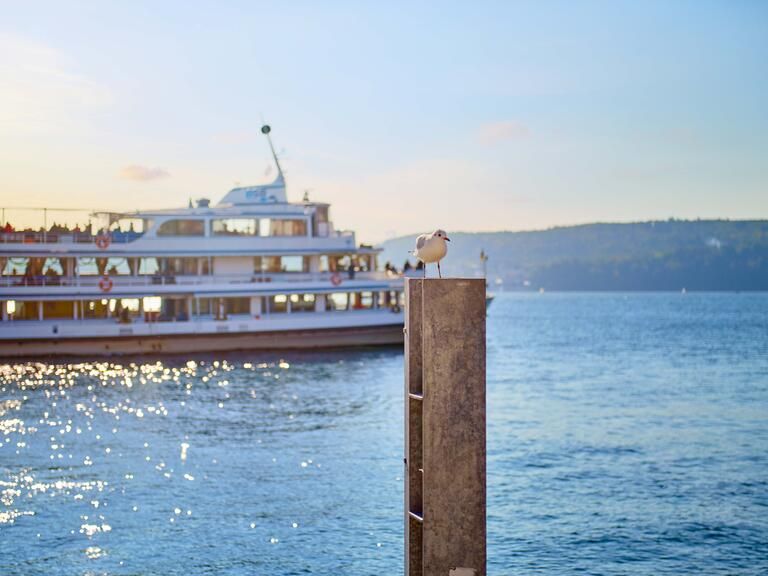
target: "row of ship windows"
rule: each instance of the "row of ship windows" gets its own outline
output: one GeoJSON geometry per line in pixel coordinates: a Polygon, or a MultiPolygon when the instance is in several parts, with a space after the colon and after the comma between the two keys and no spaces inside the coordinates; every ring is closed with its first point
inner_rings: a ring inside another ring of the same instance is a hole
{"type": "MultiPolygon", "coordinates": [[[[86,257],[77,259],[77,274],[81,276],[96,275],[153,275],[157,274],[188,275],[211,275],[211,261],[207,258],[127,258],[121,257],[99,258],[86,257]]],[[[40,258],[20,257],[16,258],[0,258],[0,274],[7,276],[65,276],[66,259],[56,257],[40,258]]],[[[310,270],[310,256],[255,256],[253,260],[253,273],[307,272],[310,270]]],[[[349,270],[350,266],[359,271],[366,271],[376,266],[373,256],[362,258],[346,256],[333,256],[321,255],[318,260],[318,272],[338,271],[349,270]]]]}
{"type": "MultiPolygon", "coordinates": [[[[308,231],[306,220],[298,219],[276,219],[262,218],[256,219],[242,218],[232,219],[211,219],[210,224],[210,235],[215,236],[307,236],[308,231]]],[[[205,230],[206,220],[196,219],[180,219],[163,222],[157,229],[157,236],[205,236],[205,230]]]]}
{"type": "MultiPolygon", "coordinates": [[[[385,291],[381,292],[342,292],[325,294],[324,304],[316,294],[275,295],[253,299],[249,297],[195,298],[190,302],[192,315],[223,317],[230,315],[253,315],[326,311],[368,310],[376,308],[404,307],[403,292],[385,291]]],[[[187,300],[179,297],[168,297],[151,296],[140,298],[87,300],[82,302],[66,301],[5,301],[4,318],[10,320],[66,319],[79,318],[131,318],[146,315],[158,320],[183,320],[188,318],[190,308],[187,300]]]]}

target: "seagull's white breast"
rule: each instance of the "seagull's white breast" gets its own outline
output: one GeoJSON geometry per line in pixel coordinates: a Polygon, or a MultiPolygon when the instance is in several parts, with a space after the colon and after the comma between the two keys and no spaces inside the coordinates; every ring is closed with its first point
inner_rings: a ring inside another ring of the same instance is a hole
{"type": "Polygon", "coordinates": [[[415,253],[416,257],[426,263],[434,263],[444,258],[447,253],[447,244],[442,238],[436,237],[428,237],[425,243],[415,253]]]}

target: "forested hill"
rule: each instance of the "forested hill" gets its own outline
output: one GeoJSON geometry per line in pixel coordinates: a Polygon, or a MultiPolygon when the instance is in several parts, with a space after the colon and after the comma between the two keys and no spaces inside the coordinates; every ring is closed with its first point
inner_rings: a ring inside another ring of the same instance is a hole
{"type": "MultiPolygon", "coordinates": [[[[482,268],[479,256],[482,249],[488,256],[488,276],[490,282],[501,285],[506,290],[526,289],[567,290],[739,290],[768,290],[768,220],[744,221],[716,220],[671,220],[624,224],[591,224],[526,232],[466,233],[450,232],[449,254],[442,265],[445,275],[480,276],[482,268]]],[[[414,244],[415,235],[385,241],[381,262],[390,261],[400,269],[414,244]]]]}

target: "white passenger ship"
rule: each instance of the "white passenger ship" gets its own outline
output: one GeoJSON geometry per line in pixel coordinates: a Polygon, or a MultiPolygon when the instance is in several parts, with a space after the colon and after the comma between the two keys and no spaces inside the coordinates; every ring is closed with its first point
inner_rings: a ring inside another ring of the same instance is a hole
{"type": "MultiPolygon", "coordinates": [[[[214,207],[205,199],[188,208],[121,213],[105,212],[92,215],[104,219],[103,229],[16,231],[6,224],[0,243],[0,357],[64,355],[108,355],[154,353],[178,353],[248,349],[289,349],[394,344],[403,342],[402,279],[390,270],[378,270],[376,248],[356,244],[354,232],[334,230],[328,204],[308,201],[289,202],[280,163],[272,148],[278,174],[272,184],[234,188],[214,207]]],[[[269,126],[262,129],[269,139],[269,126]]]]}

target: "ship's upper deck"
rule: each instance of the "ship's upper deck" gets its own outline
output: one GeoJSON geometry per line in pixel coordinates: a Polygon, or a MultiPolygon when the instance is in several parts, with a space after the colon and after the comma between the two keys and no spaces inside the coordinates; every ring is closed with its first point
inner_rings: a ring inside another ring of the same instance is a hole
{"type": "Polygon", "coordinates": [[[354,232],[335,229],[328,217],[329,207],[325,204],[307,202],[299,204],[281,203],[254,205],[223,205],[129,213],[100,212],[96,215],[106,224],[98,227],[91,225],[81,228],[67,228],[60,226],[38,229],[17,230],[7,225],[0,233],[0,254],[20,256],[69,255],[99,256],[113,254],[127,256],[158,255],[196,255],[318,253],[357,252],[354,232]]]}

